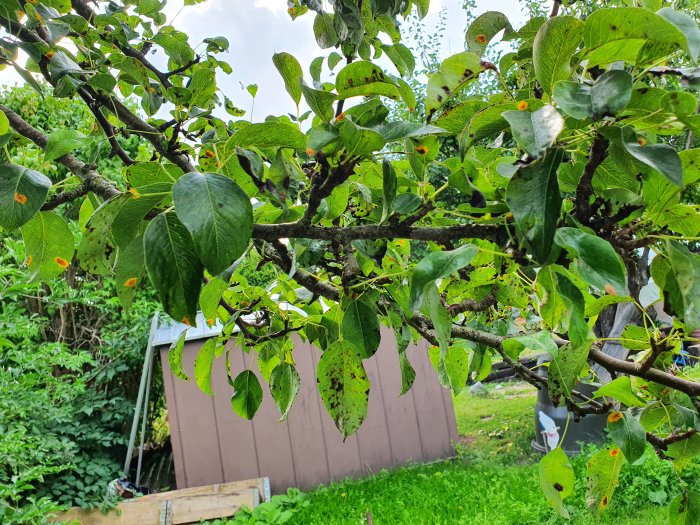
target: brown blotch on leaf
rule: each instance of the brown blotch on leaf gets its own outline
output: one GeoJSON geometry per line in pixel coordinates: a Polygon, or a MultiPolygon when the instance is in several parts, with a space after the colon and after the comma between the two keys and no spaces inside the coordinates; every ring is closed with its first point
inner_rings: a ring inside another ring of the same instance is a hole
{"type": "Polygon", "coordinates": [[[559,483],[557,482],[553,484],[554,489],[558,491],[558,492],[562,492],[564,489],[564,487],[559,483]]]}

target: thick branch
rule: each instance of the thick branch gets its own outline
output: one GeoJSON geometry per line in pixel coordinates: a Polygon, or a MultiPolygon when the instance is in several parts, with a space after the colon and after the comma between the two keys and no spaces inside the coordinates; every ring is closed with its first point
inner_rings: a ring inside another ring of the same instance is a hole
{"type": "Polygon", "coordinates": [[[442,243],[466,238],[495,239],[505,232],[504,227],[491,225],[458,225],[435,228],[431,227],[416,227],[400,224],[369,225],[346,227],[327,227],[311,226],[300,221],[293,223],[271,224],[255,224],[253,230],[253,237],[260,240],[271,241],[286,238],[302,238],[322,240],[331,240],[338,239],[343,241],[385,239],[395,239],[399,238],[437,242],[442,243]]]}
{"type": "Polygon", "coordinates": [[[451,317],[454,317],[462,313],[469,312],[478,312],[487,310],[498,303],[494,294],[491,293],[483,299],[479,301],[471,299],[467,299],[459,303],[453,304],[447,307],[451,317]]]}
{"type": "Polygon", "coordinates": [[[680,433],[675,432],[663,438],[647,432],[646,437],[647,441],[657,449],[666,451],[669,445],[688,439],[699,432],[694,427],[684,432],[680,433]]]}
{"type": "Polygon", "coordinates": [[[592,211],[590,203],[590,198],[593,193],[593,189],[592,182],[596,169],[600,166],[607,156],[607,150],[609,143],[602,135],[598,134],[591,145],[588,162],[585,167],[577,188],[575,198],[575,214],[578,220],[587,225],[592,215],[592,211]]]}
{"type": "MultiPolygon", "coordinates": [[[[119,195],[120,191],[113,183],[98,173],[95,166],[85,163],[70,154],[67,154],[56,160],[70,171],[84,181],[84,185],[89,186],[89,190],[106,199],[119,195]]],[[[6,116],[13,130],[30,140],[44,150],[48,142],[48,137],[25,121],[16,113],[10,109],[0,104],[0,109],[6,116]]]]}

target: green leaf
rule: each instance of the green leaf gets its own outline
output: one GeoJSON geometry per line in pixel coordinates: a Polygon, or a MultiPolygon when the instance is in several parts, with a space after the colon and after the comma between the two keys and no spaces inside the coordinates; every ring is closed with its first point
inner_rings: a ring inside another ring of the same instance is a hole
{"type": "Polygon", "coordinates": [[[0,228],[13,229],[20,227],[28,221],[38,212],[45,201],[51,186],[51,180],[39,172],[15,165],[9,164],[0,164],[0,228]]]}
{"type": "Polygon", "coordinates": [[[411,50],[404,45],[399,43],[391,45],[382,45],[381,48],[395,65],[398,71],[401,76],[408,76],[412,75],[415,65],[415,59],[411,50]]]}
{"type": "Polygon", "coordinates": [[[379,151],[385,146],[386,142],[383,136],[375,131],[370,129],[357,126],[347,118],[340,123],[339,132],[339,136],[342,143],[349,155],[366,156],[379,151]]]}
{"type": "Polygon", "coordinates": [[[465,122],[467,122],[477,113],[490,106],[482,100],[467,100],[449,108],[445,109],[435,122],[435,125],[451,133],[456,134],[460,133],[465,127],[465,122]]]}
{"type": "Polygon", "coordinates": [[[72,151],[88,145],[92,139],[75,130],[59,130],[52,133],[48,136],[48,140],[44,152],[44,157],[47,162],[57,159],[72,151]]]}
{"type": "Polygon", "coordinates": [[[245,419],[251,420],[259,408],[263,397],[263,390],[256,375],[251,370],[245,370],[238,374],[233,383],[234,393],[231,399],[231,404],[233,409],[236,414],[245,419]]]}
{"type": "Polygon", "coordinates": [[[666,247],[671,269],[679,290],[682,301],[682,312],[676,312],[682,316],[687,331],[690,333],[700,328],[700,257],[690,252],[686,246],[678,242],[667,241],[666,247]]]}
{"type": "Polygon", "coordinates": [[[626,348],[633,350],[645,350],[651,348],[650,335],[644,327],[633,325],[626,325],[623,330],[620,337],[620,343],[626,348]]]}
{"type": "Polygon", "coordinates": [[[686,38],[686,48],[693,61],[697,61],[700,55],[700,31],[694,19],[686,13],[667,7],[656,12],[656,14],[667,20],[683,33],[686,38]]]}
{"type": "Polygon", "coordinates": [[[576,119],[592,118],[596,120],[606,116],[614,116],[626,108],[630,102],[632,94],[633,78],[628,72],[620,70],[611,70],[604,73],[591,85],[580,84],[575,82],[563,81],[558,82],[554,85],[553,96],[554,101],[561,107],[564,112],[576,119]]]}
{"type": "Polygon", "coordinates": [[[115,265],[115,275],[117,294],[122,305],[125,309],[129,308],[138,287],[141,283],[146,273],[144,247],[143,236],[138,236],[124,249],[120,250],[115,265]]]}
{"type": "Polygon", "coordinates": [[[397,345],[397,349],[399,356],[399,361],[401,376],[401,389],[399,396],[406,394],[411,389],[416,377],[416,373],[406,354],[407,349],[410,342],[410,330],[407,325],[403,325],[400,330],[395,330],[397,345]]]}
{"type": "Polygon", "coordinates": [[[212,366],[215,358],[216,342],[216,338],[210,338],[205,341],[198,353],[195,359],[194,366],[194,375],[195,381],[201,391],[210,396],[214,395],[211,382],[212,366]]]}
{"type": "Polygon", "coordinates": [[[300,88],[305,100],[313,112],[320,118],[322,122],[330,122],[334,116],[334,111],[333,104],[336,99],[336,95],[330,92],[312,89],[304,84],[302,84],[300,88]]]}
{"type": "Polygon", "coordinates": [[[171,164],[162,164],[158,162],[140,162],[129,166],[126,170],[126,174],[129,185],[132,188],[139,194],[144,195],[155,193],[159,193],[170,192],[174,183],[185,173],[178,167],[171,164]]]}
{"type": "Polygon", "coordinates": [[[332,16],[325,12],[321,12],[316,15],[313,25],[313,30],[317,43],[323,50],[338,45],[339,39],[333,24],[333,20],[332,16]]]}
{"type": "Polygon", "coordinates": [[[583,33],[584,24],[576,18],[569,16],[558,16],[549,19],[538,31],[533,44],[533,63],[536,78],[545,92],[551,94],[556,83],[562,80],[568,80],[571,75],[571,64],[572,58],[580,43],[583,33]]]}
{"type": "Polygon", "coordinates": [[[144,235],[144,246],[146,267],[151,281],[158,293],[161,302],[166,312],[175,320],[190,325],[195,323],[197,306],[203,271],[203,267],[198,258],[191,235],[178,219],[174,212],[165,212],[155,217],[148,226],[144,235]]]}
{"type": "Polygon", "coordinates": [[[679,472],[683,470],[690,465],[694,463],[692,460],[700,455],[700,435],[696,434],[689,438],[669,445],[668,448],[667,454],[672,460],[675,469],[679,472]]]}
{"type": "Polygon", "coordinates": [[[459,394],[466,386],[469,373],[469,355],[467,350],[460,346],[449,346],[443,360],[444,368],[447,378],[449,386],[455,395],[459,394]]]}
{"type": "Polygon", "coordinates": [[[470,263],[478,251],[477,246],[470,244],[466,244],[454,250],[448,251],[439,251],[433,252],[424,257],[416,266],[411,278],[409,306],[411,310],[415,311],[420,309],[423,303],[426,290],[430,286],[438,279],[446,277],[464,267],[470,263]]]}
{"type": "Polygon", "coordinates": [[[567,250],[571,255],[577,258],[577,271],[586,282],[602,293],[607,293],[615,295],[629,295],[626,273],[623,261],[607,240],[585,232],[576,228],[565,227],[557,230],[554,237],[556,243],[567,250]]]}
{"type": "Polygon", "coordinates": [[[5,114],[4,112],[0,111],[0,135],[4,135],[6,134],[10,131],[10,127],[9,120],[5,114]]]}
{"type": "Polygon", "coordinates": [[[219,274],[225,270],[247,250],[252,234],[253,217],[251,204],[247,195],[233,180],[218,174],[193,172],[185,175],[178,180],[173,187],[173,200],[178,218],[191,234],[197,254],[204,265],[212,274],[219,274]]]}
{"type": "Polygon", "coordinates": [[[602,386],[594,393],[593,398],[595,399],[605,397],[610,397],[619,401],[628,406],[637,406],[642,407],[646,406],[646,402],[637,396],[634,392],[632,388],[631,380],[629,376],[621,376],[602,386]]]}
{"type": "Polygon", "coordinates": [[[608,417],[608,429],[609,435],[613,442],[619,446],[626,459],[629,463],[634,463],[638,460],[643,457],[646,446],[646,432],[634,415],[627,411],[626,413],[614,412],[608,417]]]}
{"type": "Polygon", "coordinates": [[[548,390],[551,398],[556,402],[562,396],[571,399],[571,394],[575,387],[581,372],[586,365],[591,345],[590,341],[589,343],[575,346],[568,344],[557,349],[552,355],[552,360],[549,367],[548,378],[548,390]]]}
{"type": "Polygon", "coordinates": [[[484,69],[479,55],[467,51],[449,57],[442,62],[437,72],[429,76],[425,103],[426,107],[427,121],[431,119],[435,112],[462,89],[468,82],[476,79],[484,69]]]}
{"type": "Polygon", "coordinates": [[[233,134],[226,144],[227,151],[232,151],[236,145],[243,148],[250,147],[256,147],[260,148],[271,147],[283,147],[292,148],[298,150],[305,150],[306,138],[302,132],[295,126],[279,122],[263,122],[246,126],[233,134]]]}
{"type": "Polygon", "coordinates": [[[532,112],[512,110],[501,113],[510,125],[512,133],[519,146],[527,152],[531,157],[536,158],[542,157],[554,143],[556,139],[564,128],[564,119],[553,106],[547,105],[536,111],[532,112]]]}
{"type": "Polygon", "coordinates": [[[555,353],[558,347],[552,336],[551,332],[545,331],[541,331],[533,334],[506,338],[503,342],[504,349],[508,352],[511,357],[519,355],[524,349],[551,354],[555,353]]]}
{"type": "Polygon", "coordinates": [[[673,147],[667,144],[648,144],[642,145],[638,143],[629,143],[625,142],[624,147],[628,153],[641,162],[658,171],[669,180],[679,186],[683,185],[682,165],[678,154],[673,147]]]}
{"type": "Polygon", "coordinates": [[[617,7],[597,9],[587,18],[584,28],[584,40],[587,51],[588,67],[624,60],[631,63],[643,64],[653,62],[657,59],[667,55],[676,49],[687,49],[687,40],[678,28],[664,18],[648,10],[641,8],[624,8],[617,7]]]}
{"type": "Polygon", "coordinates": [[[623,456],[618,447],[608,447],[601,450],[592,456],[587,465],[588,479],[586,501],[587,505],[592,512],[597,515],[609,505],[617,485],[623,460],[623,456]]]}
{"type": "Polygon", "coordinates": [[[514,31],[507,17],[502,13],[494,11],[488,11],[475,19],[470,25],[466,32],[465,37],[467,50],[474,53],[479,56],[483,55],[489,43],[500,31],[505,30],[504,39],[508,38],[509,34],[514,31]]]}
{"type": "Polygon", "coordinates": [[[62,274],[68,266],[73,257],[74,251],[74,241],[73,234],[63,218],[53,212],[40,212],[22,226],[21,231],[25,246],[27,268],[31,271],[31,282],[47,281],[55,278],[62,274]]]}
{"type": "Polygon", "coordinates": [[[220,277],[214,277],[202,288],[199,299],[199,304],[207,324],[212,325],[214,324],[218,316],[218,312],[220,301],[224,292],[228,287],[228,283],[220,277]]]}
{"type": "Polygon", "coordinates": [[[557,513],[566,519],[570,518],[569,513],[562,501],[573,493],[575,481],[575,475],[574,470],[566,454],[561,447],[557,447],[545,455],[539,462],[539,477],[541,486],[544,494],[548,502],[557,513]]]}
{"type": "Polygon", "coordinates": [[[112,272],[116,248],[125,249],[137,235],[146,214],[163,199],[160,195],[147,195],[141,196],[124,193],[105,202],[94,212],[88,221],[78,249],[78,258],[82,267],[91,273],[100,274],[108,274],[112,272]]]}
{"type": "Polygon", "coordinates": [[[295,57],[288,53],[277,53],[273,55],[273,62],[283,79],[285,84],[285,88],[292,98],[298,107],[302,96],[301,83],[303,80],[303,71],[299,63],[295,57]]]}
{"type": "Polygon", "coordinates": [[[669,525],[694,525],[700,522],[700,494],[690,491],[684,491],[671,501],[669,508],[669,525]]]}
{"type": "Polygon", "coordinates": [[[396,197],[397,185],[397,177],[393,166],[390,160],[384,157],[382,164],[383,182],[383,208],[381,222],[384,222],[390,216],[393,211],[393,205],[396,197]]]}
{"type": "Polygon", "coordinates": [[[182,380],[189,380],[189,378],[183,367],[183,351],[187,333],[187,328],[180,335],[177,340],[173,342],[168,352],[168,362],[171,370],[175,376],[182,380]]]}
{"type": "Polygon", "coordinates": [[[374,128],[375,131],[382,135],[387,142],[402,140],[408,138],[420,137],[421,136],[446,133],[446,130],[432,125],[423,125],[419,123],[400,121],[395,122],[386,122],[374,128]]]}
{"type": "Polygon", "coordinates": [[[319,392],[325,407],[341,434],[344,440],[359,428],[366,416],[369,396],[370,385],[362,361],[354,345],[347,341],[339,340],[328,347],[322,355],[317,365],[317,379],[319,392]]]}
{"type": "Polygon", "coordinates": [[[336,87],[338,99],[344,99],[356,96],[364,96],[377,95],[386,96],[395,99],[399,99],[399,92],[396,85],[382,70],[379,66],[367,61],[357,61],[347,65],[340,70],[336,78],[336,87]]]}
{"type": "Polygon", "coordinates": [[[286,362],[282,362],[273,369],[270,379],[270,388],[273,399],[281,414],[280,422],[286,420],[293,403],[301,385],[300,378],[294,366],[286,362]]]}
{"type": "Polygon", "coordinates": [[[563,158],[563,151],[556,149],[549,152],[544,158],[518,170],[509,182],[506,192],[506,201],[514,217],[515,221],[531,252],[539,262],[545,262],[549,256],[553,244],[555,232],[561,211],[562,199],[558,186],[557,169],[563,158]]]}
{"type": "Polygon", "coordinates": [[[217,87],[215,79],[215,72],[207,68],[202,68],[196,70],[193,74],[191,81],[187,87],[192,94],[188,104],[191,106],[197,106],[203,108],[207,108],[212,98],[216,92],[217,87]]]}
{"type": "Polygon", "coordinates": [[[359,299],[348,302],[345,307],[341,328],[342,335],[345,340],[355,345],[359,351],[361,358],[366,359],[372,357],[376,352],[379,346],[381,340],[379,320],[376,312],[373,306],[364,299],[359,299]]]}

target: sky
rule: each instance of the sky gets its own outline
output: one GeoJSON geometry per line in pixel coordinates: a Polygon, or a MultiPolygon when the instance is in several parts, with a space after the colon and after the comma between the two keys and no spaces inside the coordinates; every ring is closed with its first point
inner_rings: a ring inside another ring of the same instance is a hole
{"type": "MultiPolygon", "coordinates": [[[[316,43],[312,28],[314,13],[309,13],[292,21],[287,13],[286,0],[212,0],[182,9],[183,0],[168,0],[165,11],[174,26],[189,35],[191,45],[195,46],[207,37],[224,36],[231,42],[229,51],[220,55],[220,59],[229,62],[234,70],[230,76],[218,72],[217,81],[220,89],[240,108],[250,112],[253,101],[243,86],[254,83],[259,87],[252,119],[259,122],[269,115],[296,113],[296,107],[284,89],[284,84],[272,62],[272,54],[283,51],[293,54],[305,68],[306,80],[311,83],[308,66],[313,58],[331,53],[332,49],[320,50],[316,43]]],[[[447,29],[441,46],[443,58],[463,50],[466,19],[459,0],[431,0],[430,13],[425,21],[426,32],[434,30],[439,11],[444,7],[447,11],[447,29]]],[[[476,15],[488,10],[497,10],[506,14],[516,29],[524,23],[525,19],[517,0],[477,0],[476,15]]],[[[23,82],[14,71],[7,69],[0,73],[0,84],[15,84],[23,82]]],[[[386,66],[389,72],[396,74],[391,66],[386,66]]],[[[246,118],[252,118],[249,112],[246,118]]]]}

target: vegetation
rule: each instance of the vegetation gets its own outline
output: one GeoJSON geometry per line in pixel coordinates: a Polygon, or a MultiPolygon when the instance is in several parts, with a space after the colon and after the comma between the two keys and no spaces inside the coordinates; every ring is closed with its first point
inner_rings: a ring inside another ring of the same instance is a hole
{"type": "MultiPolygon", "coordinates": [[[[465,34],[465,50],[427,68],[426,89],[409,83],[417,58],[401,41],[399,19],[427,14],[429,0],[336,0],[330,6],[316,0],[290,0],[289,17],[313,16],[315,41],[328,53],[304,67],[288,52],[271,57],[289,92],[291,113],[251,123],[216,86],[217,75],[232,73],[222,56],[230,44],[219,35],[195,44],[168,22],[159,1],[0,0],[0,62],[17,70],[37,92],[45,90],[34,74],[52,89],[37,107],[52,114],[56,97],[80,100],[91,114],[92,126],[67,120],[65,129],[40,129],[23,108],[0,103],[0,138],[6,158],[0,168],[0,226],[8,239],[21,233],[31,282],[51,282],[80,266],[79,291],[95,277],[112,280],[121,305],[135,309],[138,289],[154,290],[166,314],[190,326],[201,308],[208,323],[222,322],[221,336],[202,347],[193,381],[211,395],[211,363],[228,357],[224,344],[234,336],[269,369],[269,392],[284,419],[300,387],[290,335],[296,332],[324,350],[317,369],[319,395],[343,437],[355,433],[366,415],[369,384],[363,362],[378,349],[380,322],[395,329],[404,390],[409,391],[416,375],[404,352],[410,341],[422,336],[432,344],[431,356],[441,383],[458,394],[470,377],[486,375],[495,356],[578,415],[607,414],[612,445],[596,452],[586,464],[586,483],[559,447],[548,453],[537,468],[543,494],[558,516],[569,517],[569,501],[581,501],[598,517],[611,506],[617,484],[652,447],[680,473],[700,450],[700,381],[674,364],[684,345],[696,342],[700,329],[700,223],[696,200],[700,169],[700,148],[694,148],[698,127],[700,31],[686,3],[655,0],[600,2],[553,1],[549,17],[535,16],[516,30],[503,13],[491,11],[473,20],[465,34]],[[518,363],[526,349],[550,353],[552,360],[546,379],[518,363]],[[30,141],[44,153],[29,159],[12,157],[13,148],[30,141]],[[659,327],[649,306],[656,301],[674,318],[672,326],[659,327]],[[265,266],[273,282],[252,282],[241,269],[265,266]],[[495,64],[487,59],[497,40],[509,49],[495,64]],[[391,59],[392,73],[373,63],[380,54],[391,59]],[[597,388],[592,398],[579,391],[582,382],[597,388]],[[387,99],[404,107],[403,113],[389,112],[387,99]],[[20,48],[30,59],[18,63],[20,48]]],[[[234,411],[243,418],[253,418],[265,393],[257,377],[248,370],[229,370],[234,411]]],[[[700,512],[700,494],[686,483],[670,505],[671,523],[693,523],[700,512]]],[[[180,360],[184,335],[171,350],[170,366],[185,380],[180,360]]],[[[61,304],[55,285],[44,296],[52,308],[61,304]]],[[[536,1],[526,3],[537,16],[536,1]]]]}

